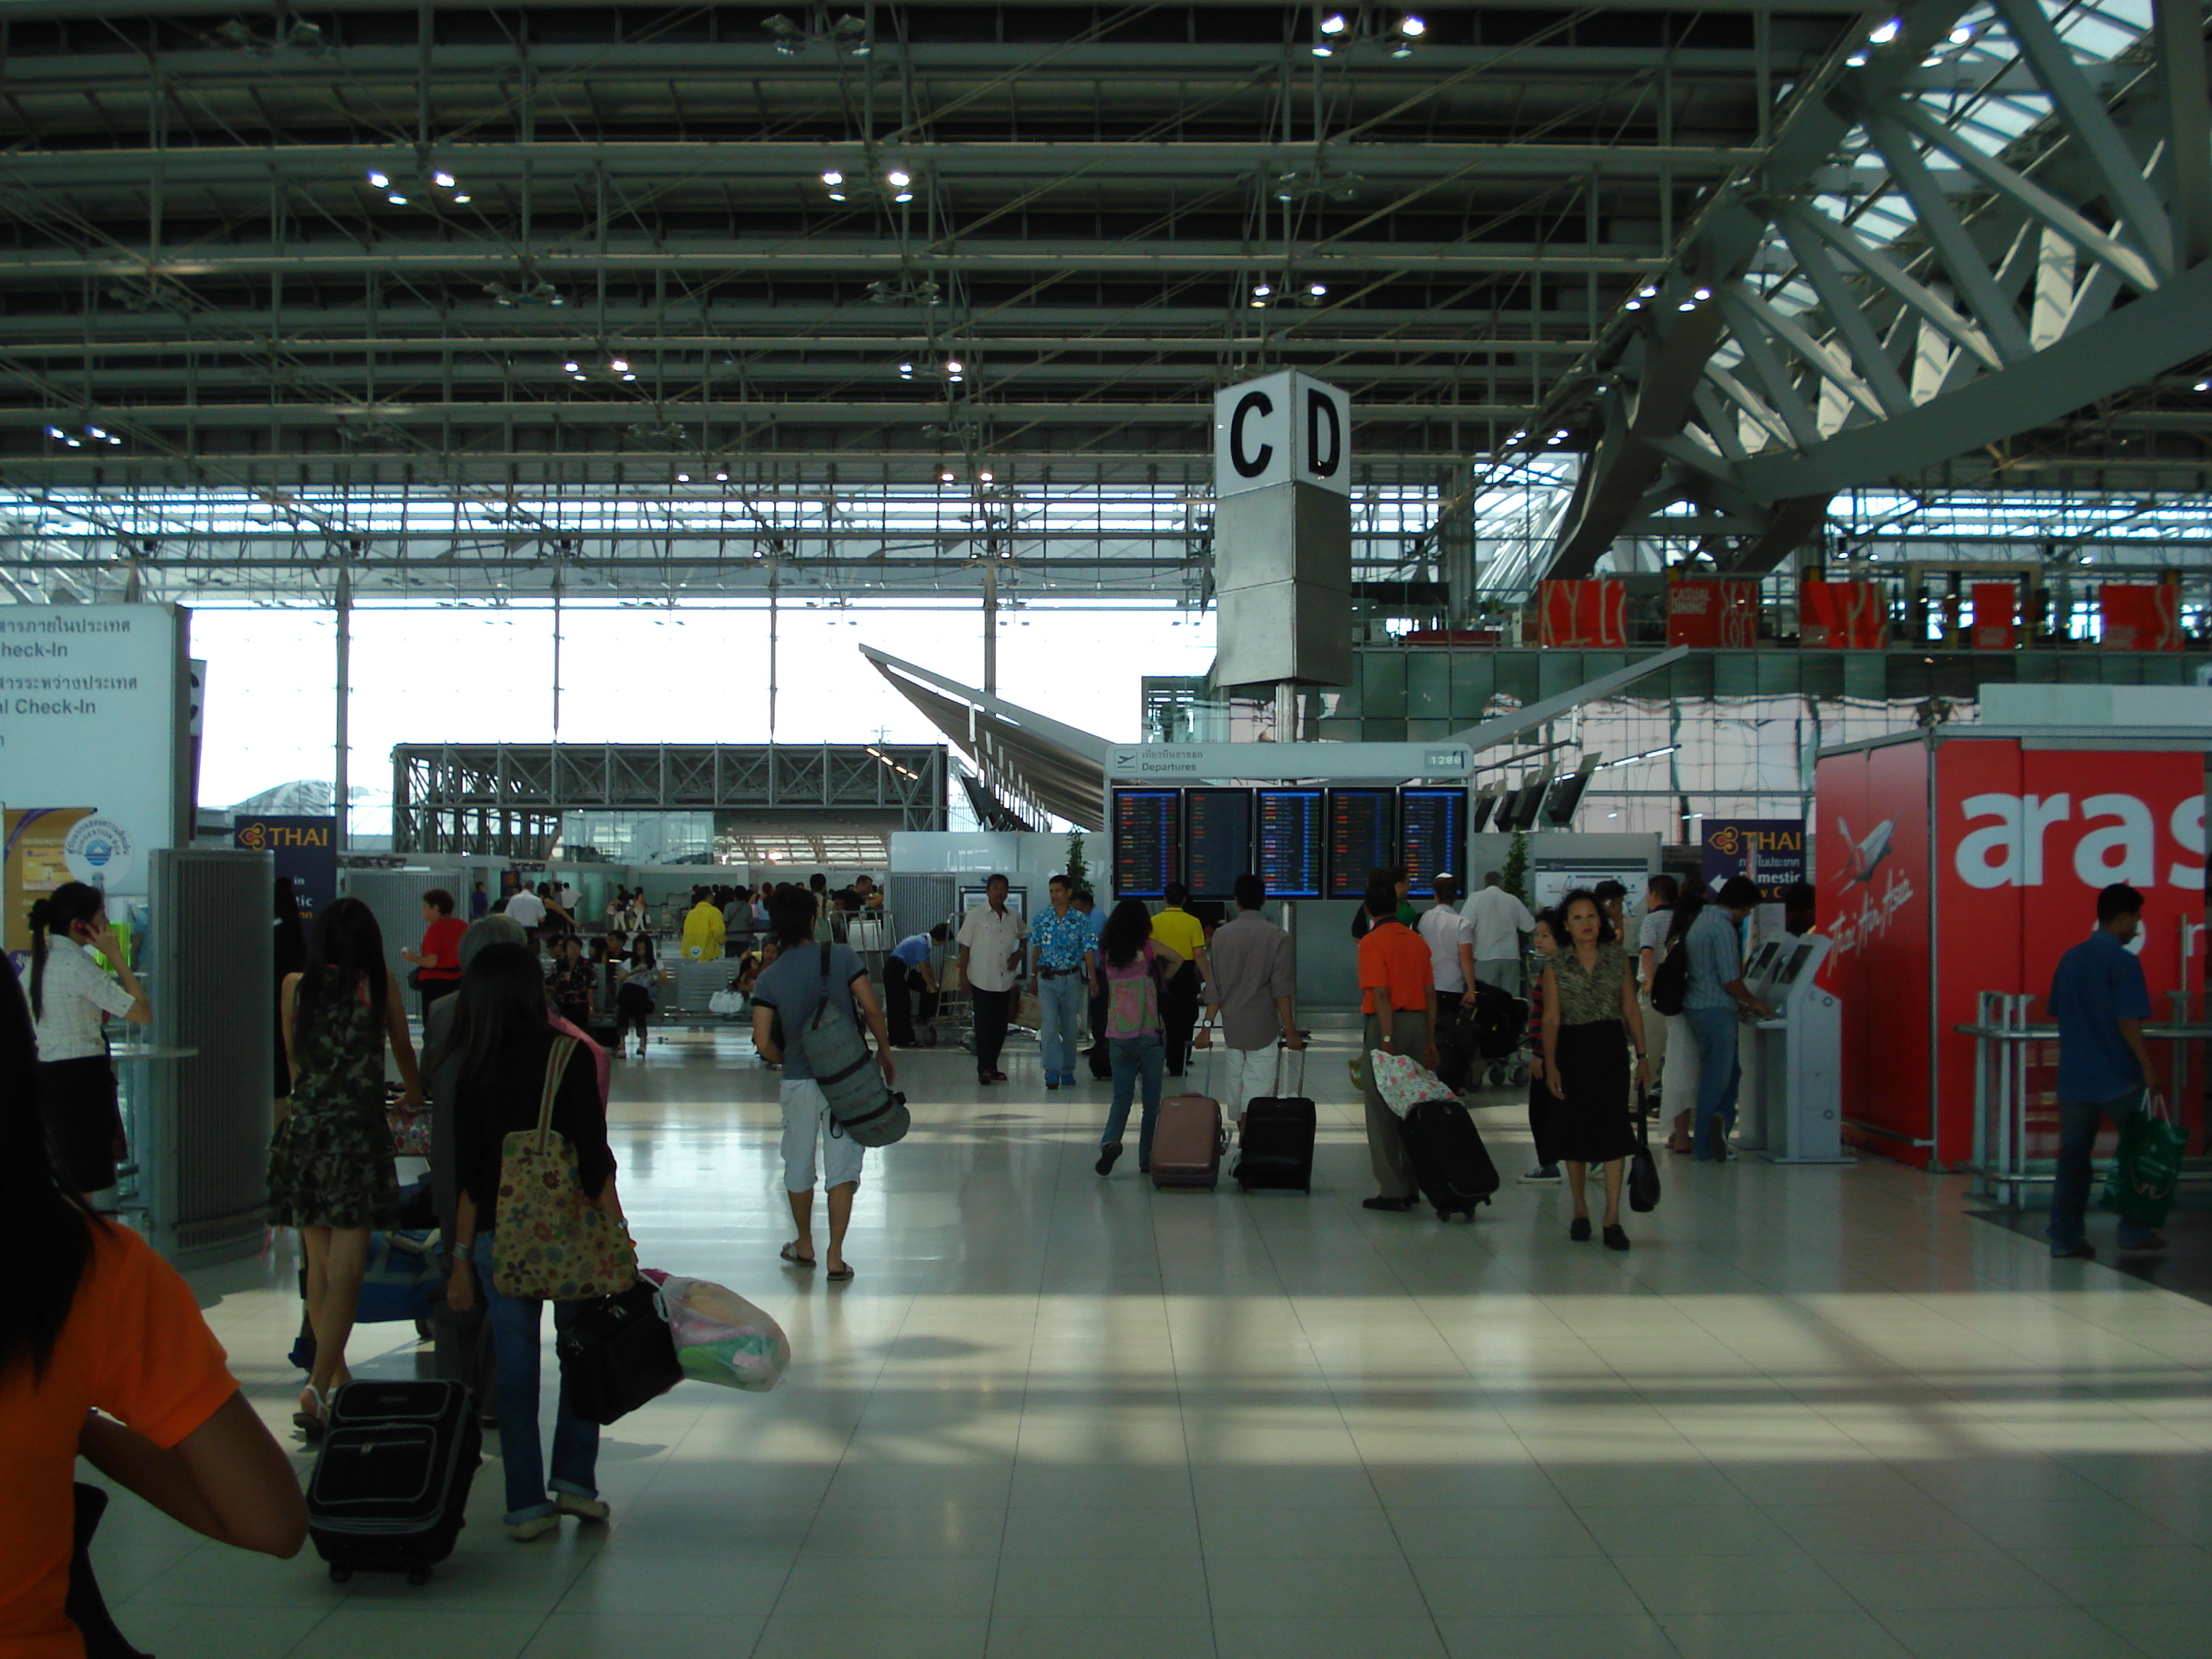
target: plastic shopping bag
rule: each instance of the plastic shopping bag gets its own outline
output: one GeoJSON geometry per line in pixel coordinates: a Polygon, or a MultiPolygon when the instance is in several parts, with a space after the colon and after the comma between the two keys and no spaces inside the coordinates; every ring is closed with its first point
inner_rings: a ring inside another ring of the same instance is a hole
{"type": "Polygon", "coordinates": [[[2100,1200],[2102,1206],[2148,1227],[2159,1227],[2166,1220],[2179,1175],[2189,1131],[2171,1119],[2162,1097],[2146,1092],[2142,1107],[2123,1120],[2115,1160],[2100,1200]]]}
{"type": "Polygon", "coordinates": [[[1457,1097],[1454,1091],[1432,1072],[1408,1056],[1377,1048],[1368,1055],[1368,1063],[1373,1069],[1376,1089],[1387,1107],[1401,1117],[1414,1105],[1432,1101],[1455,1101],[1457,1097]]]}
{"type": "Polygon", "coordinates": [[[787,1335],[769,1315],[720,1284],[646,1269],[641,1275],[660,1286],[662,1302],[684,1376],[695,1380],[757,1393],[773,1390],[783,1378],[790,1364],[791,1351],[787,1335]]]}

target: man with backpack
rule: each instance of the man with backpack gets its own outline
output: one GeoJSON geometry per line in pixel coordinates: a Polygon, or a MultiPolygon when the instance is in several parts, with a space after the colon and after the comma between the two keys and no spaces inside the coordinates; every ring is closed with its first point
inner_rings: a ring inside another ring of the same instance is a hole
{"type": "Polygon", "coordinates": [[[1500,873],[1495,871],[1486,873],[1484,888],[1468,901],[1463,914],[1471,928],[1474,975],[1480,982],[1496,985],[1516,997],[1523,994],[1522,935],[1534,933],[1534,919],[1521,899],[1504,887],[1500,873]]]}

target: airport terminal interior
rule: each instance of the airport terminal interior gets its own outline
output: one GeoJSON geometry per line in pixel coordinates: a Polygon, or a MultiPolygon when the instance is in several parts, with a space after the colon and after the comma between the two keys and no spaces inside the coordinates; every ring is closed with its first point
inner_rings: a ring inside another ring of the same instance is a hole
{"type": "Polygon", "coordinates": [[[0,1305],[0,1653],[47,1659],[773,1658],[2196,1659],[2212,1647],[2212,97],[2205,0],[1527,0],[1516,6],[1218,0],[787,0],[781,5],[568,0],[6,0],[0,16],[0,920],[27,1012],[0,1006],[7,1190],[54,1207],[37,1156],[112,1221],[167,1313],[118,1315],[90,1267],[43,1369],[22,1297],[0,1305]],[[558,1108],[579,1160],[539,1180],[537,978],[582,1042],[558,1108]],[[635,1258],[556,1283],[610,1215],[590,1203],[599,1110],[635,1258]],[[488,1084],[498,975],[518,975],[532,1074],[488,1084]],[[1207,962],[1089,990],[1125,930],[1207,962]],[[776,935],[861,991],[854,1024],[820,1021],[776,935]],[[314,961],[360,969],[358,1001],[286,1000],[314,961]],[[496,1165],[504,1232],[455,1192],[496,1165]],[[66,1393],[128,1355],[139,1393],[66,1393]],[[606,1398],[593,1463],[568,1402],[606,1398]],[[82,1443],[22,1428],[64,1397],[82,1443]],[[788,1195],[834,1182],[801,1237],[788,1195]]]}

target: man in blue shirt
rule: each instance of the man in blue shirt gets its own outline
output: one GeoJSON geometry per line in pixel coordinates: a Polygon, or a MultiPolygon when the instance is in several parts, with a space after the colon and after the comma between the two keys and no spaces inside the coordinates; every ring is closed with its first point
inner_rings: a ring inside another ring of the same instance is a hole
{"type": "Polygon", "coordinates": [[[939,922],[927,933],[917,933],[900,941],[885,959],[884,975],[889,1034],[893,1047],[915,1047],[914,1015],[909,996],[910,984],[917,980],[922,988],[922,1017],[926,1021],[934,1016],[939,985],[934,970],[933,945],[941,945],[951,939],[951,927],[939,922]]]}
{"type": "Polygon", "coordinates": [[[1689,952],[1683,1014],[1698,1049],[1699,1070],[1693,1133],[1694,1162],[1725,1161],[1725,1136],[1734,1124],[1741,1071],[1737,1027],[1743,1014],[1765,1018],[1771,1011],[1748,991],[1741,978],[1741,926],[1759,898],[1756,884],[1747,877],[1730,877],[1690,927],[1681,947],[1689,952]]]}
{"type": "MultiPolygon", "coordinates": [[[[2055,973],[2048,1004],[2061,1032],[2057,1089],[2062,1136],[2046,1236],[2054,1258],[2093,1259],[2094,1250],[2084,1237],[2084,1218],[2092,1179],[2092,1151],[2104,1117],[2118,1123],[2140,1107],[2154,1074],[2141,1030],[2152,1009],[2142,963],[2126,948],[2140,930],[2144,896],[2131,886],[2118,883],[2103,888],[2097,897],[2097,931],[2063,955],[2055,973]]],[[[2119,1248],[2124,1254],[2161,1249],[2166,1238],[2142,1223],[2123,1217],[2118,1228],[2119,1248]]]]}
{"type": "Polygon", "coordinates": [[[1040,1001],[1039,1041],[1047,1090],[1073,1084],[1079,1028],[1092,991],[1101,988],[1097,970],[1097,938],[1088,917],[1073,906],[1073,884],[1070,876],[1053,875],[1048,884],[1050,907],[1031,924],[1027,939],[1030,951],[1029,989],[1040,1001]]]}

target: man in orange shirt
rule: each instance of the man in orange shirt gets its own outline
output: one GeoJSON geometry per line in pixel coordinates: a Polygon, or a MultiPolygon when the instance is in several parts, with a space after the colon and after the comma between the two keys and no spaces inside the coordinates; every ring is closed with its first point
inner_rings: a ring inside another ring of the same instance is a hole
{"type": "Polygon", "coordinates": [[[1398,1118],[1385,1104],[1378,1091],[1372,1057],[1377,1048],[1416,1057],[1432,1070],[1436,1067],[1436,1000],[1430,952],[1424,939],[1397,919],[1399,892],[1388,878],[1370,882],[1363,904],[1371,924],[1358,945],[1358,968],[1364,1019],[1362,1060],[1366,1132],[1370,1160],[1381,1192],[1363,1202],[1367,1209],[1403,1212],[1413,1209],[1419,1188],[1403,1146],[1398,1118]]]}

